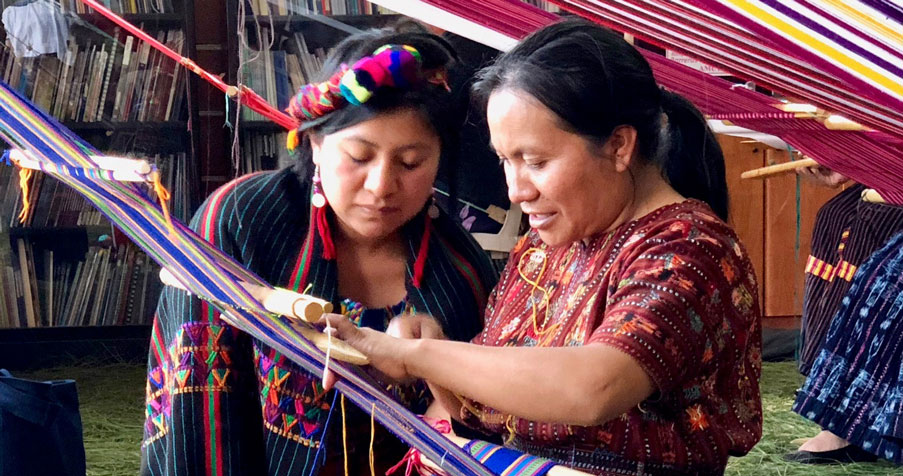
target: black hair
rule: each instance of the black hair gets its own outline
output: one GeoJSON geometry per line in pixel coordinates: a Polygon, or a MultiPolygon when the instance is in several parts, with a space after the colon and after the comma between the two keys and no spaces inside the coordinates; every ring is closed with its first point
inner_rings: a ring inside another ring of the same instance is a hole
{"type": "MultiPolygon", "coordinates": [[[[454,100],[454,95],[438,85],[425,85],[414,89],[399,89],[388,87],[377,90],[370,100],[358,106],[346,106],[313,121],[305,127],[301,145],[297,148],[295,169],[302,178],[309,178],[313,170],[310,145],[311,135],[327,135],[373,118],[379,114],[409,108],[420,112],[438,135],[441,145],[440,168],[445,169],[453,166],[458,140],[457,134],[462,118],[463,105],[466,101],[454,100]]],[[[335,46],[326,59],[320,71],[312,78],[315,83],[329,80],[344,64],[350,66],[362,57],[370,55],[379,48],[388,44],[408,45],[417,49],[422,59],[422,67],[427,70],[443,67],[452,68],[457,62],[457,55],[451,46],[442,38],[429,33],[423,28],[414,28],[409,23],[392,28],[366,30],[348,37],[335,46]]]]}
{"type": "Polygon", "coordinates": [[[726,221],[728,216],[728,205],[729,201],[725,176],[725,163],[723,153],[715,135],[702,114],[689,100],[678,94],[663,90],[662,108],[668,118],[668,156],[663,165],[663,171],[670,184],[685,197],[698,199],[707,203],[719,217],[726,221]]]}
{"type": "Polygon", "coordinates": [[[702,115],[690,102],[674,94],[662,91],[656,82],[649,64],[638,50],[624,40],[620,34],[588,21],[580,19],[567,19],[545,27],[531,34],[491,65],[481,71],[473,88],[474,95],[485,104],[493,91],[510,87],[528,93],[556,114],[562,129],[575,133],[598,145],[604,144],[617,126],[628,125],[637,130],[639,159],[659,166],[665,178],[679,194],[705,201],[724,220],[727,216],[727,191],[722,153],[702,115]],[[663,128],[663,117],[667,113],[667,129],[663,128]]]}

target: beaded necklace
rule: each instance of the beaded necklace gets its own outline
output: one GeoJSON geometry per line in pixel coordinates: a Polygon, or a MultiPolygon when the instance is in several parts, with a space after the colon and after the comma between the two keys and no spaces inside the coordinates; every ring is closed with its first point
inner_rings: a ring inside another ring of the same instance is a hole
{"type": "Polygon", "coordinates": [[[397,304],[390,306],[371,308],[367,308],[360,303],[349,299],[345,299],[340,302],[341,314],[345,315],[354,324],[359,327],[366,327],[381,331],[385,331],[390,320],[396,316],[409,312],[413,312],[413,308],[408,306],[407,299],[403,300],[397,304]]]}
{"type": "MultiPolygon", "coordinates": [[[[631,236],[635,225],[631,224],[612,249],[607,263],[587,282],[583,279],[570,279],[566,288],[557,293],[556,304],[565,299],[563,305],[556,305],[555,309],[561,311],[550,317],[550,312],[552,308],[551,293],[547,288],[539,284],[547,270],[548,258],[545,244],[525,251],[518,260],[517,271],[521,279],[530,285],[531,325],[522,327],[516,336],[516,340],[522,340],[531,328],[536,341],[535,346],[545,346],[557,338],[564,329],[563,325],[583,303],[585,299],[607,273],[617,255],[616,250],[620,249],[627,237],[631,236]],[[538,306],[544,306],[542,322],[539,322],[538,306]],[[571,292],[576,281],[578,287],[571,292]],[[535,274],[535,278],[530,277],[535,274]]],[[[618,230],[608,233],[600,245],[596,245],[597,240],[590,243],[577,259],[582,260],[594,256],[597,252],[606,248],[618,230]]],[[[589,263],[575,263],[571,265],[582,272],[581,278],[588,272],[592,272],[593,268],[589,263]]],[[[567,254],[573,254],[576,247],[584,246],[580,243],[574,243],[567,254]]]]}

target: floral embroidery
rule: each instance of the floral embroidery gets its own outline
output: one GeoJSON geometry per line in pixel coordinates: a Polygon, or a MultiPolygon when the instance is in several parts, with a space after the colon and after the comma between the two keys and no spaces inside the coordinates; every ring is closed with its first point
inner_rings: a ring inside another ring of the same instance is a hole
{"type": "Polygon", "coordinates": [[[709,425],[708,420],[700,404],[689,408],[686,411],[693,431],[699,431],[707,429],[709,425]]]}
{"type": "MultiPolygon", "coordinates": [[[[761,434],[761,410],[757,384],[761,355],[757,336],[759,323],[757,293],[751,265],[730,230],[698,202],[688,201],[656,212],[588,242],[557,248],[545,247],[534,232],[526,236],[512,254],[511,263],[525,262],[521,276],[514,265],[507,266],[492,307],[487,312],[486,328],[475,341],[486,346],[567,346],[601,344],[615,347],[639,362],[659,389],[655,402],[647,402],[600,426],[580,427],[518,420],[516,425],[506,426],[506,415],[471,400],[462,416],[471,423],[493,433],[514,434],[513,446],[531,445],[530,450],[562,457],[578,452],[610,451],[627,460],[655,464],[676,464],[691,473],[725,466],[729,453],[743,453],[753,446],[761,434]],[[539,314],[549,308],[549,324],[538,329],[559,326],[551,335],[536,335],[533,324],[534,303],[539,314]],[[716,452],[704,451],[692,444],[700,438],[719,442],[716,452]],[[541,261],[525,255],[539,249],[547,267],[544,274],[541,261]],[[546,288],[543,297],[535,296],[538,287],[546,288]],[[658,440],[651,448],[642,442],[658,440]],[[726,411],[707,412],[724,407],[726,411]]],[[[587,462],[582,468],[604,472],[611,468],[587,462]]]]}

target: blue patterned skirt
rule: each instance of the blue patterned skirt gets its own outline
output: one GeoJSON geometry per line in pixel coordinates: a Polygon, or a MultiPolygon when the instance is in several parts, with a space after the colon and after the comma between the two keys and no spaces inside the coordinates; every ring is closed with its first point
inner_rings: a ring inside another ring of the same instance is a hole
{"type": "Polygon", "coordinates": [[[896,235],[860,267],[838,313],[834,317],[826,337],[807,379],[792,409],[827,430],[876,455],[903,465],[903,233],[896,235]]]}

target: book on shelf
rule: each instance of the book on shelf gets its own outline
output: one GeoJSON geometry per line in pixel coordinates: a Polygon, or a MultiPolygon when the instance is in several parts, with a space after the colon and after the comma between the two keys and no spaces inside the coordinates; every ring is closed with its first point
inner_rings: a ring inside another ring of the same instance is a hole
{"type": "Polygon", "coordinates": [[[38,267],[33,245],[21,237],[17,242],[17,255],[14,262],[4,262],[0,274],[0,328],[121,325],[128,324],[148,324],[152,318],[156,303],[163,286],[156,277],[159,267],[132,244],[112,248],[98,242],[89,247],[82,261],[57,262],[53,250],[44,250],[38,267]]]}
{"type": "Polygon", "coordinates": [[[522,2],[527,4],[532,5],[546,11],[554,13],[561,13],[561,8],[550,1],[546,0],[521,0],[522,2]]]}
{"type": "MultiPolygon", "coordinates": [[[[3,74],[3,80],[48,113],[63,120],[87,123],[105,121],[119,122],[134,121],[176,121],[181,118],[185,95],[186,76],[181,67],[145,42],[136,43],[132,36],[115,27],[110,35],[70,35],[62,62],[52,55],[27,58],[17,58],[9,47],[0,49],[0,70],[3,74]]],[[[155,38],[176,51],[182,51],[185,43],[184,31],[176,29],[158,31],[155,38]]]]}
{"type": "MultiPolygon", "coordinates": [[[[172,13],[176,12],[175,6],[171,0],[103,0],[103,5],[116,13],[123,14],[155,14],[172,13]]],[[[87,6],[78,0],[50,0],[55,4],[64,12],[70,12],[76,14],[90,14],[94,13],[94,9],[87,6]]]]}
{"type": "Polygon", "coordinates": [[[364,0],[245,0],[245,6],[254,15],[268,16],[266,15],[284,16],[310,14],[331,15],[367,15],[394,14],[393,11],[364,0]]]}
{"type": "MultiPolygon", "coordinates": [[[[249,49],[244,52],[245,63],[242,68],[242,77],[240,81],[259,94],[271,104],[275,105],[281,110],[285,109],[293,95],[303,85],[309,83],[322,66],[327,52],[322,48],[309,49],[302,32],[295,32],[286,37],[281,37],[278,43],[271,49],[249,49]]],[[[265,120],[261,115],[247,108],[242,108],[242,120],[259,121],[265,120]]],[[[270,29],[262,28],[262,37],[269,37],[270,29]]]]}
{"type": "Polygon", "coordinates": [[[240,161],[238,165],[238,173],[243,174],[266,170],[273,170],[288,164],[290,160],[286,147],[287,133],[256,133],[247,131],[242,133],[242,142],[243,146],[241,150],[240,161]]]}
{"type": "MultiPolygon", "coordinates": [[[[22,203],[18,171],[14,166],[0,167],[0,251],[0,327],[84,326],[149,323],[161,286],[156,276],[157,265],[128,241],[115,248],[110,246],[112,229],[106,219],[82,197],[50,175],[36,172],[31,179],[29,194],[32,205],[20,223],[22,203]],[[68,242],[75,241],[71,233],[82,233],[88,250],[73,253],[72,249],[63,250],[68,242]],[[89,233],[85,227],[92,226],[100,231],[89,233]]],[[[157,154],[143,158],[156,165],[161,174],[161,182],[171,193],[170,209],[174,217],[187,221],[192,211],[188,195],[190,166],[185,153],[172,154],[157,154]]]]}

